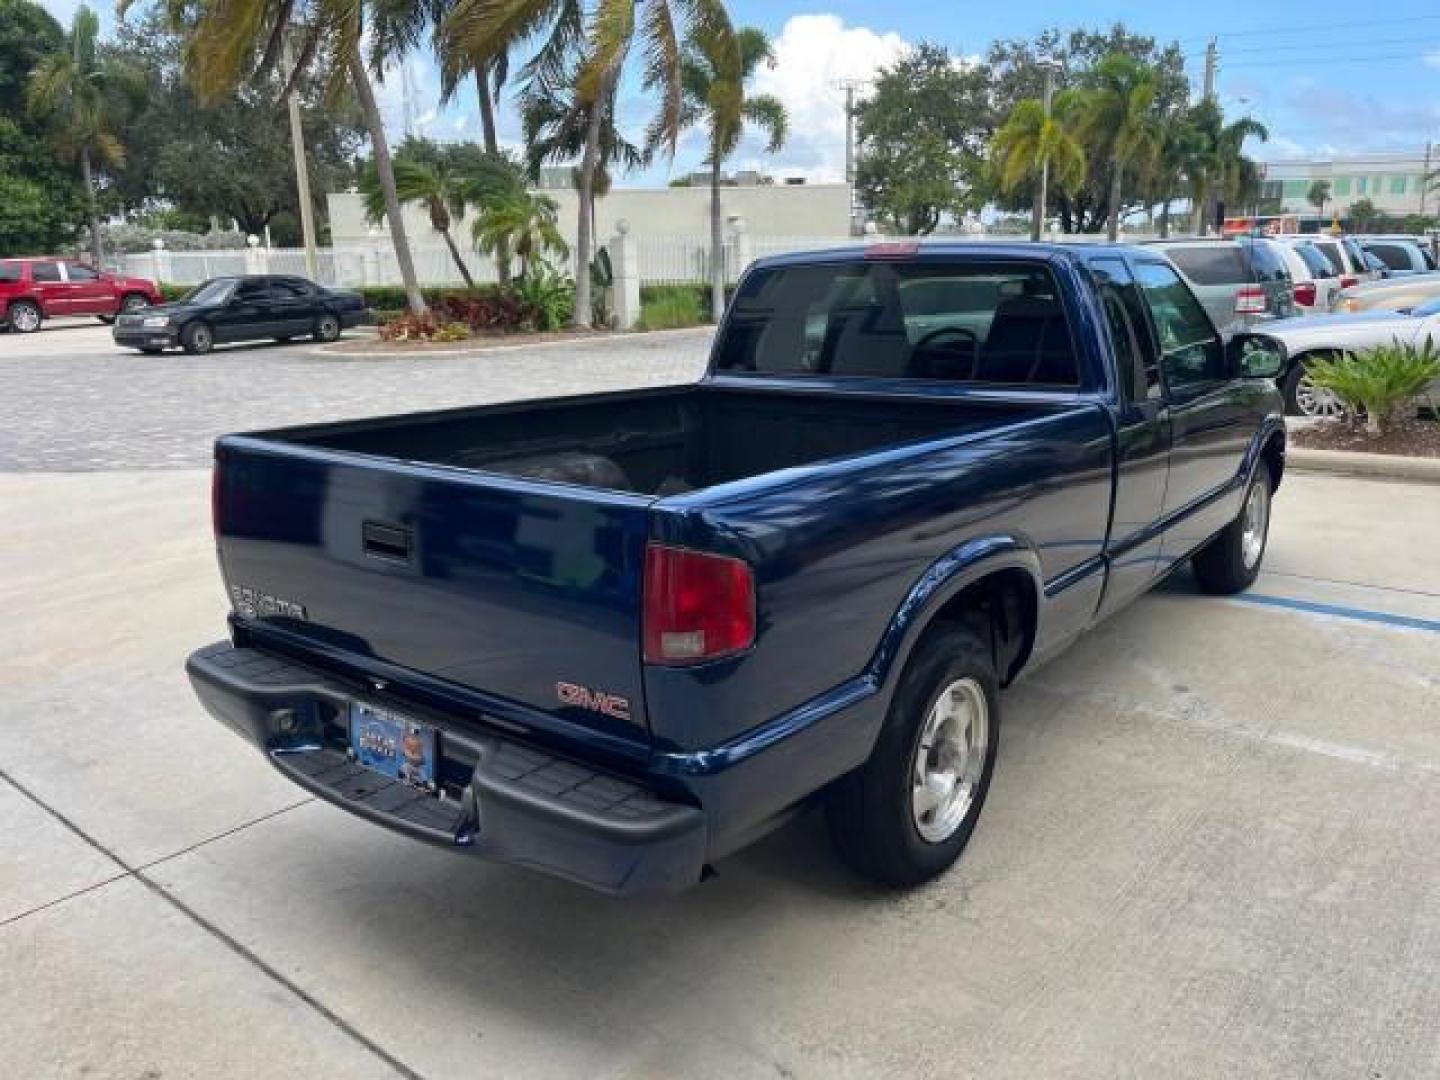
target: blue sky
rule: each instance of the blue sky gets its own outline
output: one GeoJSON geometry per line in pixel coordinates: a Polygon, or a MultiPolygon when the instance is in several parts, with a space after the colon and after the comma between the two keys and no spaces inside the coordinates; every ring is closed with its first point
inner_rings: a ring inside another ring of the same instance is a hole
{"type": "MultiPolygon", "coordinates": [[[[995,38],[1031,36],[1047,26],[1104,26],[1121,20],[1131,29],[1181,43],[1197,85],[1207,36],[1218,36],[1221,58],[1218,85],[1222,101],[1233,115],[1248,111],[1271,127],[1270,143],[1251,147],[1257,157],[1274,159],[1307,155],[1422,150],[1427,138],[1440,142],[1440,7],[1432,0],[1391,0],[1378,8],[1337,0],[1272,1],[1210,0],[1202,4],[1072,1],[1063,5],[969,0],[918,3],[913,0],[730,0],[735,22],[765,28],[777,45],[778,63],[757,75],[758,88],[778,94],[791,110],[793,137],[778,155],[764,155],[757,141],[747,139],[731,164],[763,167],[776,174],[837,180],[843,171],[843,94],[835,84],[843,78],[863,79],[922,39],[943,43],[960,55],[982,53],[995,38]]],[[[437,109],[435,66],[424,56],[410,60],[412,126],[442,139],[478,138],[478,122],[467,94],[445,112],[437,109]]],[[[704,153],[697,136],[683,140],[675,163],[661,163],[620,183],[658,183],[696,167],[704,153]]],[[[638,135],[652,107],[631,79],[622,90],[622,118],[638,135]]],[[[389,125],[398,136],[404,126],[403,80],[392,72],[381,92],[389,125]]],[[[509,107],[502,110],[502,136],[518,143],[518,123],[509,107]]],[[[64,22],[78,0],[41,0],[64,22]]]]}

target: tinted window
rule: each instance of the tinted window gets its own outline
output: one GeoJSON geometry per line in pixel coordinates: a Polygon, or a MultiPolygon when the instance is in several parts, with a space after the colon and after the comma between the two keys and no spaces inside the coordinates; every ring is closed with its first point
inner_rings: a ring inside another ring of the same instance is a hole
{"type": "Polygon", "coordinates": [[[1091,266],[1095,279],[1095,287],[1103,308],[1117,362],[1117,370],[1124,379],[1128,374],[1130,398],[1133,402],[1160,396],[1159,363],[1142,299],[1127,266],[1120,259],[1098,259],[1091,266]]]}
{"type": "Polygon", "coordinates": [[[1368,244],[1366,250],[1375,256],[1388,268],[1394,270],[1409,270],[1413,268],[1409,252],[1406,248],[1399,245],[1378,243],[1368,244]]]}
{"type": "Polygon", "coordinates": [[[1184,275],[1197,285],[1235,285],[1249,283],[1251,279],[1238,245],[1217,243],[1213,245],[1165,249],[1165,254],[1171,259],[1184,275]]]}
{"type": "Polygon", "coordinates": [[[1365,269],[1368,265],[1363,249],[1357,240],[1350,238],[1342,238],[1340,244],[1349,255],[1351,265],[1354,269],[1361,270],[1365,269]]]}
{"type": "Polygon", "coordinates": [[[1306,245],[1299,245],[1294,250],[1304,263],[1311,274],[1318,278],[1338,276],[1338,273],[1317,247],[1306,245]]]}
{"type": "Polygon", "coordinates": [[[40,282],[59,282],[61,278],[58,264],[52,263],[32,263],[31,268],[31,276],[33,281],[40,282]]]}
{"type": "Polygon", "coordinates": [[[1160,347],[1164,377],[1171,391],[1191,385],[1225,379],[1224,352],[1222,342],[1201,305],[1169,266],[1146,262],[1135,265],[1135,276],[1152,315],[1160,347]]]}
{"type": "Polygon", "coordinates": [[[779,267],[752,272],[736,296],[716,353],[718,370],[740,373],[939,379],[1014,384],[1075,386],[1078,382],[1076,359],[1062,305],[1049,271],[1037,265],[948,265],[937,262],[876,262],[779,267]]]}
{"type": "Polygon", "coordinates": [[[1335,243],[1318,242],[1311,245],[1305,245],[1301,247],[1302,252],[1308,249],[1317,253],[1324,259],[1329,271],[1325,276],[1340,276],[1345,273],[1344,262],[1339,245],[1335,243]]]}
{"type": "Polygon", "coordinates": [[[21,280],[21,266],[17,263],[8,263],[0,262],[0,282],[15,282],[21,280]]]}
{"type": "Polygon", "coordinates": [[[253,302],[269,298],[269,287],[264,280],[248,281],[241,283],[236,293],[236,300],[253,302]]]}
{"type": "Polygon", "coordinates": [[[1264,241],[1253,241],[1245,245],[1250,258],[1254,282],[1286,282],[1290,280],[1281,254],[1264,241]]]}
{"type": "Polygon", "coordinates": [[[1433,271],[1437,269],[1437,263],[1431,251],[1427,248],[1421,246],[1420,250],[1421,256],[1426,268],[1433,271]]]}
{"type": "Polygon", "coordinates": [[[66,263],[66,272],[68,279],[72,282],[91,282],[96,280],[98,276],[96,272],[89,267],[75,263],[66,263]]]}
{"type": "Polygon", "coordinates": [[[223,302],[235,287],[236,279],[230,278],[221,278],[205,281],[185,296],[186,302],[203,304],[223,302]]]}
{"type": "Polygon", "coordinates": [[[310,289],[307,284],[296,279],[288,279],[280,278],[271,280],[270,290],[273,297],[280,300],[308,299],[310,295],[310,289]]]}

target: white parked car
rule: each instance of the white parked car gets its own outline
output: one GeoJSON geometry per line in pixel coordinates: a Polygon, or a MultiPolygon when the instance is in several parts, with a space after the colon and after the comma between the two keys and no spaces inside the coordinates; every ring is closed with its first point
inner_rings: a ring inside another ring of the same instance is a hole
{"type": "MultiPolygon", "coordinates": [[[[1288,357],[1286,374],[1278,381],[1289,413],[1310,416],[1334,416],[1340,413],[1340,405],[1331,394],[1312,385],[1306,373],[1306,362],[1318,357],[1353,355],[1366,349],[1399,343],[1423,348],[1427,342],[1440,351],[1440,299],[1404,312],[1376,310],[1350,314],[1327,314],[1276,321],[1262,328],[1266,335],[1277,339],[1286,347],[1288,357]]],[[[1436,380],[1418,403],[1420,407],[1440,408],[1440,380],[1436,380]]]]}
{"type": "Polygon", "coordinates": [[[1301,315],[1329,311],[1333,297],[1342,289],[1342,277],[1336,273],[1323,255],[1313,245],[1288,242],[1278,246],[1292,281],[1294,302],[1301,315]]]}

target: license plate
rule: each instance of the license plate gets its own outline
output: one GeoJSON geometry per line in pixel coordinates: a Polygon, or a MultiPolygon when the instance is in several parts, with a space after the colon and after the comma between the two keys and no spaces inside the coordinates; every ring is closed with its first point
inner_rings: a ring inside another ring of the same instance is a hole
{"type": "Polygon", "coordinates": [[[432,727],[367,704],[352,703],[350,707],[350,737],[355,759],[362,766],[397,780],[427,789],[435,788],[436,766],[436,734],[432,727]]]}

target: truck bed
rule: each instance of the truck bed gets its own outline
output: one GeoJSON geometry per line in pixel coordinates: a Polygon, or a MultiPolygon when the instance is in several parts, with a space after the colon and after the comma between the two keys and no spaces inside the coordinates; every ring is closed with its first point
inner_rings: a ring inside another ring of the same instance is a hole
{"type": "Polygon", "coordinates": [[[658,496],[696,490],[824,460],[943,435],[954,436],[1013,421],[1036,406],[1000,401],[982,403],[927,399],[883,400],[691,386],[580,399],[529,402],[351,422],[267,433],[275,441],[381,457],[576,484],[597,489],[658,496]]]}

